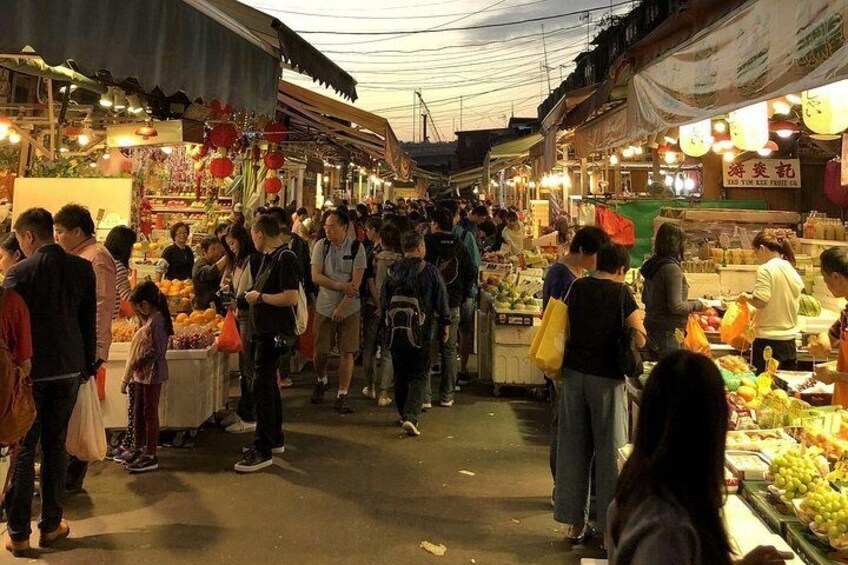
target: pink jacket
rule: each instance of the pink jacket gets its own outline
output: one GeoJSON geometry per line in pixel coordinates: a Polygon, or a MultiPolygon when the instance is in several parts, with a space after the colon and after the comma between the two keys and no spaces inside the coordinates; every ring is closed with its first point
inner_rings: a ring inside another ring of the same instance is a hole
{"type": "Polygon", "coordinates": [[[94,270],[96,279],[97,321],[97,350],[99,359],[108,360],[111,343],[111,324],[115,315],[116,297],[116,268],[114,259],[109,251],[92,237],[73,250],[72,254],[79,256],[90,261],[94,270]]]}

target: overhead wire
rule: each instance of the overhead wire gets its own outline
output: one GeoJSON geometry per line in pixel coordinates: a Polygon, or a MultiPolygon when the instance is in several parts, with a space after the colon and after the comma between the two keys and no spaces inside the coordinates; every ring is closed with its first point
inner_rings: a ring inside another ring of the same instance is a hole
{"type": "MultiPolygon", "coordinates": [[[[431,15],[382,16],[358,16],[347,14],[304,12],[295,10],[281,9],[270,6],[258,5],[252,7],[271,13],[289,14],[310,17],[318,17],[331,19],[378,20],[405,20],[428,19],[435,19],[473,14],[473,12],[467,12],[447,14],[431,15]]],[[[498,11],[509,10],[539,4],[550,1],[551,0],[536,0],[501,8],[493,8],[492,11],[498,11]]],[[[404,8],[409,8],[413,6],[404,6],[404,8]]]]}

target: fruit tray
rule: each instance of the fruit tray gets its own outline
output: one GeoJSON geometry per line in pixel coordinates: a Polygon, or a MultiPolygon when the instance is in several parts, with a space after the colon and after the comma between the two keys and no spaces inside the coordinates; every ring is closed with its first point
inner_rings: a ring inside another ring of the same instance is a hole
{"type": "Polygon", "coordinates": [[[725,454],[726,465],[735,476],[742,480],[762,480],[769,467],[769,462],[761,453],[750,451],[742,451],[728,450],[725,454]]]}

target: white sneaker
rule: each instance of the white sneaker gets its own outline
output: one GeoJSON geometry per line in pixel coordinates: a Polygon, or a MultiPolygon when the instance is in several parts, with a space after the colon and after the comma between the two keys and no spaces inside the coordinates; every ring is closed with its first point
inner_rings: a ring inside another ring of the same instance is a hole
{"type": "Polygon", "coordinates": [[[376,399],[376,395],[374,390],[369,386],[367,386],[362,389],[362,394],[365,398],[372,399],[376,399]]]}
{"type": "Polygon", "coordinates": [[[293,382],[291,378],[290,377],[286,377],[286,378],[281,380],[280,383],[280,387],[283,388],[293,387],[293,382]]]}
{"type": "Polygon", "coordinates": [[[422,404],[422,410],[427,410],[432,409],[432,403],[430,402],[426,402],[422,404]]]}
{"type": "Polygon", "coordinates": [[[392,398],[386,394],[382,394],[379,398],[377,403],[379,407],[387,407],[391,405],[392,403],[392,398]]]}
{"type": "Polygon", "coordinates": [[[402,427],[405,432],[410,436],[414,437],[422,435],[418,428],[417,425],[410,421],[404,421],[402,427]]]}
{"type": "Polygon", "coordinates": [[[237,413],[233,412],[228,415],[220,421],[220,426],[223,428],[227,428],[241,420],[237,413]]]}
{"type": "Polygon", "coordinates": [[[443,407],[452,407],[454,404],[454,400],[450,400],[448,401],[440,401],[440,406],[443,407]]]}
{"type": "Polygon", "coordinates": [[[245,422],[239,418],[235,423],[227,427],[225,430],[228,433],[234,433],[232,434],[254,432],[256,429],[256,422],[245,422]]]}

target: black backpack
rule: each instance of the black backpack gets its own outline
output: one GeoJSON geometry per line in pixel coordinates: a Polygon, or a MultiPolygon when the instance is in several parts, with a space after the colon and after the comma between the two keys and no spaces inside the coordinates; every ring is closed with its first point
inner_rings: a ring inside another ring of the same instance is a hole
{"type": "Polygon", "coordinates": [[[394,288],[392,295],[386,310],[386,318],[385,323],[389,349],[393,351],[402,348],[421,349],[424,342],[424,330],[426,319],[421,297],[418,288],[418,279],[426,265],[425,261],[420,261],[416,273],[399,282],[394,288]]]}
{"type": "Polygon", "coordinates": [[[447,252],[441,255],[436,259],[435,264],[443,278],[446,286],[449,287],[459,279],[460,273],[459,255],[461,252],[460,246],[464,247],[463,240],[457,240],[452,248],[447,252]]]}

